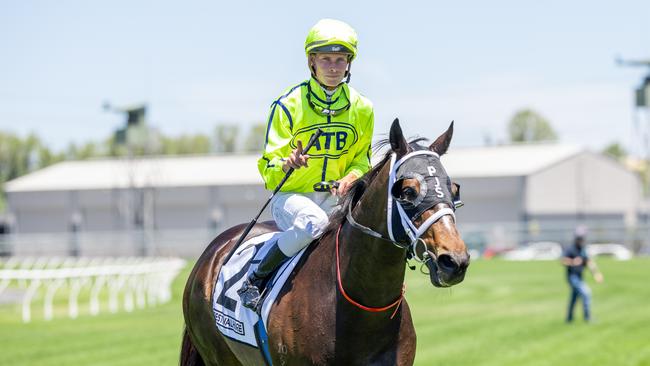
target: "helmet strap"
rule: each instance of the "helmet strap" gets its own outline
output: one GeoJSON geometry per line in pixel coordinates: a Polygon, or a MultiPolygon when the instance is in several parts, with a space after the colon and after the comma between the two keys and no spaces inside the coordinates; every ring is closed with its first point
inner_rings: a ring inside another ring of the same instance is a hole
{"type": "Polygon", "coordinates": [[[348,67],[346,71],[346,79],[345,83],[348,84],[350,83],[351,75],[351,71],[350,73],[351,67],[351,62],[349,62],[348,65],[348,67]]]}
{"type": "MultiPolygon", "coordinates": [[[[315,62],[313,63],[310,62],[310,67],[311,75],[314,79],[318,80],[316,78],[316,67],[315,62]]],[[[311,59],[311,54],[310,57],[311,59]]]]}

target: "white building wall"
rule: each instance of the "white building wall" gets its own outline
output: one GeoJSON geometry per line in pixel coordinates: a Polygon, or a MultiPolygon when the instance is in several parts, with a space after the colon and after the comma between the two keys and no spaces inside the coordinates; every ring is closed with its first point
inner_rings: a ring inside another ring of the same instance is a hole
{"type": "Polygon", "coordinates": [[[42,192],[12,193],[7,196],[8,203],[12,210],[11,213],[15,219],[15,225],[12,229],[13,232],[46,232],[59,231],[67,225],[66,215],[69,202],[69,193],[64,191],[55,191],[51,192],[42,192]]]}
{"type": "MultiPolygon", "coordinates": [[[[455,162],[449,159],[449,171],[461,185],[461,196],[466,205],[457,211],[459,225],[489,225],[495,223],[519,224],[538,219],[545,221],[558,220],[566,221],[568,217],[575,217],[581,211],[588,215],[598,215],[609,220],[633,221],[641,198],[641,187],[637,177],[612,160],[593,153],[583,152],[558,161],[553,161],[550,166],[526,176],[503,176],[504,172],[496,170],[504,164],[503,156],[491,159],[500,163],[485,170],[486,176],[471,175],[475,164],[464,170],[462,164],[487,157],[477,153],[455,162]]],[[[264,190],[255,170],[255,179],[238,185],[231,182],[209,183],[187,180],[183,186],[144,187],[137,191],[144,201],[146,228],[157,230],[206,230],[217,233],[237,224],[250,222],[271,193],[264,190]]],[[[75,212],[81,217],[80,232],[123,231],[133,226],[129,211],[132,191],[125,188],[111,188],[105,185],[101,189],[40,191],[22,190],[8,191],[9,206],[17,224],[13,231],[21,233],[69,232],[75,212]]],[[[205,170],[222,160],[211,157],[209,163],[181,176],[195,178],[196,172],[205,170]]],[[[270,219],[269,208],[259,221],[270,219]]],[[[183,159],[178,166],[187,167],[189,163],[183,159]]],[[[518,156],[513,150],[505,154],[509,157],[518,156]]],[[[240,166],[255,166],[249,162],[240,166]]],[[[525,171],[515,164],[516,170],[525,171]]],[[[39,187],[50,186],[42,182],[39,187]]],[[[18,181],[14,188],[21,188],[18,181]]],[[[176,165],[171,171],[178,172],[176,165]]],[[[522,155],[519,160],[528,159],[522,155]]]]}
{"type": "MultiPolygon", "coordinates": [[[[79,221],[79,232],[94,232],[120,230],[135,227],[130,215],[132,196],[143,201],[144,228],[159,230],[223,230],[234,225],[250,222],[271,194],[260,185],[242,185],[240,186],[147,188],[131,191],[125,189],[39,192],[16,192],[9,194],[9,203],[17,223],[13,231],[19,233],[69,232],[74,219],[79,221]]],[[[261,221],[270,219],[270,208],[258,219],[261,221]]]]}
{"type": "Polygon", "coordinates": [[[19,209],[14,213],[16,220],[16,227],[12,228],[12,232],[27,232],[40,233],[66,231],[67,229],[68,220],[66,220],[67,212],[66,208],[60,207],[56,208],[52,207],[44,207],[37,209],[31,208],[19,209]]]}
{"type": "MultiPolygon", "coordinates": [[[[238,224],[250,222],[259,211],[270,196],[271,192],[264,189],[263,185],[252,185],[248,186],[224,186],[218,188],[218,197],[223,204],[222,208],[223,212],[220,228],[224,229],[238,224]]],[[[257,221],[259,222],[271,219],[271,207],[269,205],[257,221]]]]}
{"type": "Polygon", "coordinates": [[[636,176],[614,161],[606,157],[588,152],[583,152],[548,168],[528,176],[525,201],[527,212],[531,215],[599,215],[615,214],[625,216],[634,216],[638,209],[642,196],[640,182],[636,176]]]}
{"type": "Polygon", "coordinates": [[[465,205],[456,212],[457,217],[459,224],[478,224],[494,222],[516,222],[520,220],[522,216],[523,188],[524,177],[495,177],[491,178],[463,178],[455,180],[461,185],[461,198],[465,205]]]}

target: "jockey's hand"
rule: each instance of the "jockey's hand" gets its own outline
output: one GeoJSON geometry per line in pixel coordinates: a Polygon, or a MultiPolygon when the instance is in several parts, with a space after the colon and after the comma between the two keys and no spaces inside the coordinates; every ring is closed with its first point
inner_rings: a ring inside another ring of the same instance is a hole
{"type": "Polygon", "coordinates": [[[349,174],[337,181],[339,183],[338,188],[332,188],[331,193],[334,195],[342,196],[346,194],[349,190],[353,183],[358,179],[356,175],[352,173],[349,173],[349,174]]]}
{"type": "Polygon", "coordinates": [[[309,155],[302,155],[303,149],[302,142],[297,140],[297,147],[293,150],[289,156],[285,161],[282,168],[285,173],[291,168],[296,169],[303,167],[308,167],[308,163],[309,155]]]}

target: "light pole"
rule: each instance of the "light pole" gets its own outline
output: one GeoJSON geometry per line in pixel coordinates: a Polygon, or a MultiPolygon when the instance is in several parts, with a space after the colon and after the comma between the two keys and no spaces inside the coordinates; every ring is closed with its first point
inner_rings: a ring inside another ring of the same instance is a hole
{"type": "Polygon", "coordinates": [[[147,255],[147,249],[148,245],[144,231],[145,227],[144,222],[152,220],[146,220],[144,216],[149,212],[145,207],[144,186],[138,190],[135,180],[136,174],[134,161],[136,148],[142,148],[144,153],[148,131],[146,127],[146,122],[147,104],[142,104],[126,108],[117,108],[113,106],[108,102],[103,103],[103,109],[108,112],[120,113],[126,117],[126,122],[123,128],[118,128],[115,132],[114,138],[116,146],[125,146],[127,153],[128,186],[127,191],[126,217],[127,229],[139,236],[139,240],[136,240],[138,249],[138,254],[143,256],[147,255]]]}
{"type": "Polygon", "coordinates": [[[635,107],[638,111],[635,114],[636,121],[639,113],[644,114],[645,126],[638,127],[642,123],[636,123],[636,127],[641,129],[640,134],[642,150],[641,155],[643,158],[643,172],[645,215],[645,228],[647,232],[644,241],[644,245],[648,245],[645,241],[650,240],[650,148],[650,59],[640,60],[624,60],[619,57],[616,60],[619,66],[644,67],[648,67],[648,74],[643,78],[641,83],[635,91],[635,107]]]}

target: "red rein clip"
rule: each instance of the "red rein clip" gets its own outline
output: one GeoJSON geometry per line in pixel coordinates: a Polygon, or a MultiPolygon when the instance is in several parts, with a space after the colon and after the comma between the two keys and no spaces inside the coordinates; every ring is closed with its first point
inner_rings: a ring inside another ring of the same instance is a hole
{"type": "Polygon", "coordinates": [[[337,277],[338,286],[339,290],[346,300],[353,305],[363,310],[370,312],[381,312],[389,309],[395,307],[390,319],[394,318],[404,297],[405,291],[405,284],[403,285],[400,297],[394,302],[384,307],[368,307],[361,304],[351,298],[345,291],[342,284],[340,267],[339,244],[339,235],[342,225],[337,229],[336,240],[336,255],[337,277]]]}

